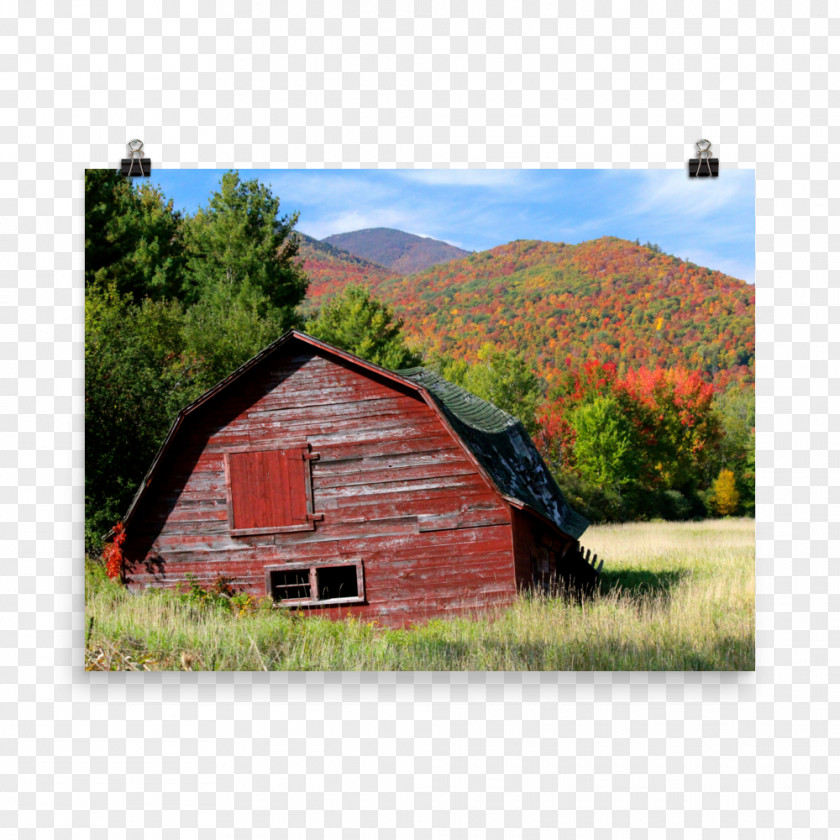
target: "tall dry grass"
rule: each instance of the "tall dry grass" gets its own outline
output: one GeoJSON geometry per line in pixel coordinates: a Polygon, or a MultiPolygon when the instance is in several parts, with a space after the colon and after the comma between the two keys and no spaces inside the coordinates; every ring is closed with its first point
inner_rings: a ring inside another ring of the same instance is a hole
{"type": "Polygon", "coordinates": [[[90,669],[297,670],[746,670],[754,669],[754,524],[752,520],[727,520],[696,523],[643,523],[589,528],[583,542],[605,560],[600,593],[582,605],[538,595],[524,596],[492,620],[485,615],[438,620],[407,630],[393,630],[354,620],[339,622],[270,609],[239,617],[219,609],[197,607],[168,592],[149,592],[136,597],[92,574],[88,579],[86,661],[90,669]]]}

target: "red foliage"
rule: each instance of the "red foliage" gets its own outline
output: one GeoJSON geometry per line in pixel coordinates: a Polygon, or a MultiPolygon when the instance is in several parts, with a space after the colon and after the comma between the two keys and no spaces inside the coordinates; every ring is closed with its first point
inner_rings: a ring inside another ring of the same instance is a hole
{"type": "Polygon", "coordinates": [[[574,443],[574,433],[567,419],[568,412],[575,406],[593,397],[614,391],[616,382],[616,367],[614,363],[592,360],[580,365],[567,355],[564,370],[555,370],[552,379],[551,395],[537,411],[538,432],[537,443],[550,462],[558,467],[565,457],[568,463],[574,443]]]}
{"type": "Polygon", "coordinates": [[[554,386],[538,414],[539,430],[535,440],[545,456],[555,467],[574,469],[574,432],[569,421],[570,414],[578,406],[599,396],[611,395],[635,427],[638,444],[646,453],[641,478],[652,485],[680,486],[690,480],[720,438],[721,432],[712,409],[714,387],[703,379],[699,372],[679,367],[629,370],[619,378],[612,363],[592,361],[578,365],[567,359],[566,370],[557,373],[554,386]]]}
{"type": "Polygon", "coordinates": [[[576,245],[531,241],[518,241],[433,267],[419,274],[397,277],[371,267],[301,249],[304,266],[311,279],[309,300],[333,294],[349,283],[364,282],[405,320],[408,340],[472,363],[486,341],[522,354],[551,386],[555,373],[564,371],[566,357],[613,362],[622,371],[643,366],[668,368],[677,366],[700,371],[705,379],[723,385],[734,380],[748,383],[754,379],[754,287],[741,281],[612,236],[576,245]]]}
{"type": "Polygon", "coordinates": [[[114,535],[113,539],[105,548],[103,552],[103,559],[105,563],[106,572],[109,578],[113,579],[117,579],[121,577],[124,557],[123,556],[122,547],[126,538],[125,528],[122,522],[118,522],[114,528],[114,535]]]}
{"type": "Polygon", "coordinates": [[[309,239],[303,239],[300,245],[298,261],[304,269],[310,281],[305,307],[320,306],[322,299],[328,300],[340,292],[346,285],[361,285],[376,289],[383,283],[394,277],[393,273],[388,270],[332,248],[325,248],[323,244],[309,239]]]}
{"type": "Polygon", "coordinates": [[[705,432],[702,426],[709,418],[714,392],[713,386],[705,382],[697,371],[689,371],[683,368],[675,368],[667,370],[642,368],[635,371],[629,370],[619,385],[630,398],[647,409],[660,424],[670,422],[675,432],[681,431],[684,439],[693,453],[699,453],[708,443],[709,434],[695,434],[691,432],[705,432]],[[677,422],[682,429],[676,427],[677,422]]]}

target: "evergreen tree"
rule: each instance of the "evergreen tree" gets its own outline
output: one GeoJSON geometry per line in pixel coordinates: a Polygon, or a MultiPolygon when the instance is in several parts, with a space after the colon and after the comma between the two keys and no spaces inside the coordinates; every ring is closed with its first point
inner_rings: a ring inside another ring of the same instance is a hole
{"type": "Polygon", "coordinates": [[[421,359],[407,347],[402,331],[403,321],[395,316],[392,308],[372,297],[368,288],[350,285],[325,305],[307,322],[305,329],[311,335],[385,368],[396,370],[420,364],[421,359]]]}
{"type": "Polygon", "coordinates": [[[136,302],[148,296],[154,300],[180,297],[184,269],[181,215],[174,211],[172,201],[167,201],[159,190],[147,184],[137,188],[116,170],[93,169],[85,172],[85,272],[86,288],[96,284],[102,291],[112,286],[119,296],[128,295],[136,302]]]}
{"type": "Polygon", "coordinates": [[[305,275],[294,259],[299,244],[293,230],[299,214],[294,213],[278,219],[279,201],[268,187],[256,180],[242,181],[236,171],[223,174],[219,188],[211,197],[206,208],[200,208],[186,226],[187,265],[186,280],[186,300],[189,305],[202,301],[221,307],[237,304],[254,311],[259,317],[272,314],[283,329],[297,324],[295,308],[304,298],[308,283],[305,275]]]}

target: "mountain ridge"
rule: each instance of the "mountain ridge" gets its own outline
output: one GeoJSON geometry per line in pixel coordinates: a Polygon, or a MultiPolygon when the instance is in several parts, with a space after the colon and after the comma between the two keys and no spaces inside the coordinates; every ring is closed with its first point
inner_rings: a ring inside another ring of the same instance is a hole
{"type": "MultiPolygon", "coordinates": [[[[484,344],[521,353],[550,384],[571,358],[613,361],[620,369],[680,365],[701,371],[721,388],[733,380],[753,382],[755,359],[755,287],[741,280],[679,259],[656,249],[612,236],[573,244],[519,239],[408,275],[380,272],[365,282],[376,296],[390,304],[404,321],[407,338],[416,348],[474,362],[484,344]]],[[[312,282],[310,294],[315,298],[338,291],[354,279],[338,276],[339,263],[330,277],[312,282]]]]}
{"type": "Polygon", "coordinates": [[[346,251],[355,256],[377,264],[397,274],[413,274],[438,264],[467,256],[471,253],[446,242],[429,237],[424,237],[391,228],[378,227],[358,230],[326,237],[322,242],[346,251]]]}
{"type": "Polygon", "coordinates": [[[317,306],[322,298],[328,298],[337,293],[348,284],[355,284],[378,288],[384,279],[391,276],[391,272],[377,264],[363,259],[335,246],[297,231],[299,247],[297,260],[310,278],[310,284],[303,310],[310,311],[317,306]]]}

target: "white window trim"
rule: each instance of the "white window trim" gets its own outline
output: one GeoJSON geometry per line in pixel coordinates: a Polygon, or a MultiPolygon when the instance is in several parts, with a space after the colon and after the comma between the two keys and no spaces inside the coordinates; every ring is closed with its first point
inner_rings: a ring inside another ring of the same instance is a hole
{"type": "Polygon", "coordinates": [[[302,599],[292,599],[275,601],[279,606],[322,607],[346,604],[359,604],[365,602],[364,573],[362,560],[354,558],[343,558],[338,560],[277,564],[265,567],[265,581],[267,594],[272,597],[271,573],[279,571],[293,571],[308,570],[310,581],[310,590],[314,597],[302,599]],[[345,597],[322,600],[317,599],[317,569],[344,566],[352,566],[356,568],[358,596],[345,597]]]}

